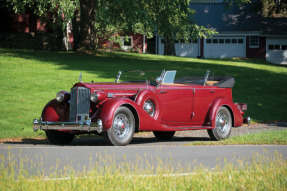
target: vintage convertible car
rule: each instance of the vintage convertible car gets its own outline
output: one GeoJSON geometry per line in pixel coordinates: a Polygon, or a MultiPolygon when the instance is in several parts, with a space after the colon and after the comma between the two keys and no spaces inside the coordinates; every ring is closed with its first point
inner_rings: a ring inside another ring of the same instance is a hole
{"type": "Polygon", "coordinates": [[[83,83],[80,76],[80,82],[75,84],[70,91],[61,91],[57,93],[56,99],[51,100],[44,108],[40,119],[34,119],[33,124],[33,131],[44,130],[50,142],[57,144],[67,144],[71,142],[77,134],[83,134],[94,133],[103,135],[105,139],[110,145],[123,146],[129,144],[133,137],[134,133],[142,131],[153,131],[155,137],[161,140],[171,139],[176,131],[194,130],[207,129],[209,135],[212,140],[220,140],[228,138],[231,132],[232,127],[238,127],[245,123],[250,123],[250,117],[243,118],[244,110],[247,110],[247,104],[241,103],[233,103],[232,94],[232,88],[235,82],[233,77],[227,76],[209,76],[209,70],[203,77],[189,77],[187,81],[175,81],[176,71],[164,71],[135,70],[131,71],[119,71],[115,82],[111,83],[83,83]],[[128,81],[133,77],[129,74],[137,75],[145,80],[128,81]],[[154,78],[147,75],[156,72],[158,73],[158,77],[154,78]]]}

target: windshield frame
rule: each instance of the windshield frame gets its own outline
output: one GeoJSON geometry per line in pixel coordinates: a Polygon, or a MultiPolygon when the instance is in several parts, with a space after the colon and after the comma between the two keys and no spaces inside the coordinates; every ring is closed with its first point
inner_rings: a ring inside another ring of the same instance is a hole
{"type": "MultiPolygon", "coordinates": [[[[119,81],[121,77],[121,76],[123,73],[134,72],[138,72],[140,76],[146,75],[145,74],[145,72],[161,72],[160,79],[161,83],[163,79],[163,78],[165,75],[165,70],[132,70],[122,71],[120,69],[115,80],[115,83],[119,83],[119,81]]],[[[149,82],[147,79],[146,82],[149,82]]]]}

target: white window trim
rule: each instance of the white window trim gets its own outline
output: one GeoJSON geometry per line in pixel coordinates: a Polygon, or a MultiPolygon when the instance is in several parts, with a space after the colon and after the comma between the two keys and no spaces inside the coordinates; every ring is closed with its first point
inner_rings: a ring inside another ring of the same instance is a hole
{"type": "Polygon", "coordinates": [[[259,42],[260,44],[259,40],[259,36],[250,36],[249,39],[249,48],[259,48],[259,42]],[[258,45],[254,46],[251,45],[251,37],[257,37],[258,43],[258,45]]]}
{"type": "Polygon", "coordinates": [[[121,38],[122,44],[121,49],[125,50],[129,50],[133,48],[133,37],[132,36],[128,36],[129,39],[130,37],[131,41],[131,46],[124,46],[124,40],[127,38],[125,36],[121,36],[121,38]]]}

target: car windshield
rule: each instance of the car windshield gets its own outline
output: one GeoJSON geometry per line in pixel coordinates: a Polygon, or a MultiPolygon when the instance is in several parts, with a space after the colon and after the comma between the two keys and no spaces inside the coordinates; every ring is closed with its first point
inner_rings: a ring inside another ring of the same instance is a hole
{"type": "Polygon", "coordinates": [[[156,79],[161,77],[164,73],[164,71],[156,70],[132,70],[128,71],[119,71],[116,79],[115,82],[131,82],[140,83],[147,82],[151,84],[156,84],[156,79]]]}

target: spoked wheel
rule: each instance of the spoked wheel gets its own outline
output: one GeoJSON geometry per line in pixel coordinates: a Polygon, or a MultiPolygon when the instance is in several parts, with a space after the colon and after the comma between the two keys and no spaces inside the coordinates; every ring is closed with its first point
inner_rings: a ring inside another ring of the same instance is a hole
{"type": "Polygon", "coordinates": [[[213,140],[217,140],[217,141],[225,139],[229,137],[231,132],[232,124],[232,118],[229,110],[225,107],[220,107],[217,112],[216,117],[215,128],[213,129],[208,129],[208,133],[211,139],[213,140]]]}
{"type": "Polygon", "coordinates": [[[130,143],[133,137],[135,130],[135,121],[133,113],[126,107],[122,106],[117,109],[114,116],[113,121],[112,127],[103,133],[105,139],[108,143],[108,144],[116,146],[124,146],[130,143]]]}
{"type": "Polygon", "coordinates": [[[175,132],[176,131],[153,131],[153,133],[158,140],[169,140],[174,136],[175,132]]]}

